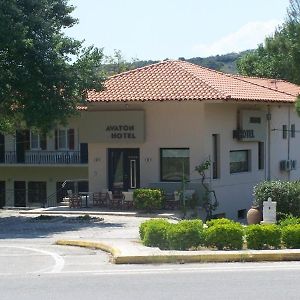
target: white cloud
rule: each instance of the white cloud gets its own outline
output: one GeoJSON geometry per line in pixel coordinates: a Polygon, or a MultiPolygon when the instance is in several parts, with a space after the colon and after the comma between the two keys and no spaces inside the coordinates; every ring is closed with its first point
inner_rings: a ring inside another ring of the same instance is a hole
{"type": "Polygon", "coordinates": [[[239,52],[244,50],[257,48],[257,45],[264,42],[265,37],[269,36],[274,33],[275,29],[283,22],[276,19],[264,22],[252,22],[248,23],[243,26],[238,30],[223,37],[215,41],[210,44],[200,44],[194,45],[192,49],[193,55],[204,57],[220,54],[224,54],[232,52],[239,52]]]}

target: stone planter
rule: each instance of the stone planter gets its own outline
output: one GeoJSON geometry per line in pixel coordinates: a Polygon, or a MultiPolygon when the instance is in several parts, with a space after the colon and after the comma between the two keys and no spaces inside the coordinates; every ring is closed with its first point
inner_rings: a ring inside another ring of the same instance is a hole
{"type": "Polygon", "coordinates": [[[259,224],[262,220],[262,215],[261,211],[258,206],[252,206],[247,213],[247,221],[248,225],[255,224],[259,224]]]}

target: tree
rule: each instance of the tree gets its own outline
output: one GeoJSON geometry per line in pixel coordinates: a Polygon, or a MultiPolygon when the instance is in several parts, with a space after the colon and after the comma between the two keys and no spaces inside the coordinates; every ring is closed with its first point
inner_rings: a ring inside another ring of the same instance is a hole
{"type": "Polygon", "coordinates": [[[264,45],[259,45],[257,49],[245,55],[238,61],[237,65],[239,73],[244,75],[265,77],[270,78],[278,78],[287,80],[300,85],[300,0],[290,0],[290,5],[287,11],[287,19],[275,32],[272,36],[266,38],[264,45]]]}
{"type": "Polygon", "coordinates": [[[78,22],[71,15],[74,7],[68,5],[68,0],[1,0],[0,5],[0,132],[12,131],[19,128],[26,127],[40,130],[44,132],[48,131],[58,124],[66,122],[67,118],[75,114],[77,105],[83,100],[85,89],[101,89],[104,78],[99,70],[103,55],[102,50],[93,47],[83,48],[81,42],[66,36],[61,30],[71,27],[78,22]]]}
{"type": "Polygon", "coordinates": [[[105,62],[104,69],[105,73],[109,76],[111,76],[127,71],[137,68],[139,64],[141,61],[140,60],[136,58],[132,58],[130,62],[126,61],[121,51],[121,50],[114,49],[114,51],[113,55],[109,55],[105,56],[105,62]]]}

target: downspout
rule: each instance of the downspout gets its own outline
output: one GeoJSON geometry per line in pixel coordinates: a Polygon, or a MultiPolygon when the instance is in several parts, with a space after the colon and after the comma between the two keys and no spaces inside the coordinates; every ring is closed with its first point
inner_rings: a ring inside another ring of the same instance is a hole
{"type": "MultiPolygon", "coordinates": [[[[287,158],[289,162],[290,160],[290,104],[288,107],[288,122],[287,137],[288,148],[287,151],[288,149],[287,154],[287,158]]],[[[288,171],[288,181],[290,181],[290,168],[288,171]]]]}
{"type": "Polygon", "coordinates": [[[270,148],[271,142],[271,123],[270,125],[271,118],[270,105],[268,105],[267,108],[267,145],[267,165],[266,172],[265,176],[267,181],[270,181],[271,179],[271,146],[270,148]]]}

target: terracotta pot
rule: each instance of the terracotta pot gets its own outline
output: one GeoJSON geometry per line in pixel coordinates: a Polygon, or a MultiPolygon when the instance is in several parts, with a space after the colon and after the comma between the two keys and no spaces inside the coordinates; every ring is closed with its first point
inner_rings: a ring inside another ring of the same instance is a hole
{"type": "Polygon", "coordinates": [[[255,224],[259,224],[262,220],[262,215],[261,211],[258,206],[253,206],[248,210],[247,215],[247,221],[248,225],[255,224]]]}

